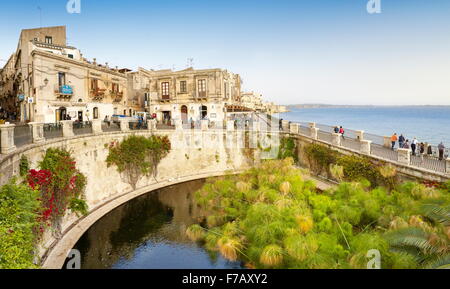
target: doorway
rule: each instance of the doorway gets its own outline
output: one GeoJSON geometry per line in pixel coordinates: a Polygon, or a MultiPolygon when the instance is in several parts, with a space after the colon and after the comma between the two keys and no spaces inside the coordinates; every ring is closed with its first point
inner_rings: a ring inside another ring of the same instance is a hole
{"type": "Polygon", "coordinates": [[[171,125],[171,112],[169,111],[163,111],[163,123],[167,125],[171,125]]]}
{"type": "Polygon", "coordinates": [[[83,122],[83,112],[82,111],[78,111],[78,120],[79,122],[83,122]]]}
{"type": "Polygon", "coordinates": [[[67,119],[67,109],[64,107],[62,107],[58,109],[55,112],[56,116],[55,114],[56,122],[62,121],[67,119]]]}
{"type": "Polygon", "coordinates": [[[187,106],[183,105],[181,109],[181,113],[182,121],[184,124],[188,122],[188,110],[187,106]]]}
{"type": "Polygon", "coordinates": [[[208,114],[208,110],[207,106],[202,106],[201,109],[201,113],[202,119],[205,119],[206,118],[208,114]]]}

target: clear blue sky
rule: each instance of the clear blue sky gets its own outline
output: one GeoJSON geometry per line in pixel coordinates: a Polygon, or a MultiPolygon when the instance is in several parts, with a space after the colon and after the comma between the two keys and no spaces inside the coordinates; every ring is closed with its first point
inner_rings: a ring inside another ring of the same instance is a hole
{"type": "Polygon", "coordinates": [[[194,68],[225,68],[240,74],[244,81],[244,88],[262,93],[266,99],[282,103],[401,104],[450,104],[450,0],[382,0],[382,14],[372,15],[366,12],[367,0],[223,0],[129,0],[125,1],[81,0],[82,8],[81,14],[68,14],[65,8],[67,1],[24,0],[20,1],[0,1],[0,59],[5,60],[15,50],[21,29],[40,27],[39,5],[42,9],[42,26],[67,25],[69,44],[77,47],[90,59],[95,57],[101,62],[135,69],[140,66],[150,69],[169,68],[184,69],[188,58],[194,58],[194,68]]]}

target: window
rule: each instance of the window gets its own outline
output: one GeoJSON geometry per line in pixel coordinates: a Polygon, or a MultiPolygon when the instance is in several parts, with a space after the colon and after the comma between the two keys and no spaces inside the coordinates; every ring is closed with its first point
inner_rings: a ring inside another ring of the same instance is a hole
{"type": "Polygon", "coordinates": [[[198,81],[198,89],[199,97],[206,97],[207,88],[206,87],[206,80],[204,79],[198,81]]]}
{"type": "Polygon", "coordinates": [[[98,107],[95,107],[93,110],[93,115],[94,119],[99,119],[99,112],[98,107]]]}
{"type": "Polygon", "coordinates": [[[59,87],[61,87],[65,85],[66,85],[66,77],[65,73],[61,72],[59,72],[58,75],[58,81],[59,87]]]}
{"type": "Polygon", "coordinates": [[[181,81],[180,84],[180,92],[183,93],[187,93],[187,81],[181,81]]]}
{"type": "Polygon", "coordinates": [[[50,36],[46,36],[45,39],[45,43],[49,44],[53,44],[52,37],[50,36]]]}
{"type": "Polygon", "coordinates": [[[119,89],[119,84],[115,83],[112,83],[112,92],[115,93],[119,93],[120,87],[119,89]]]}
{"type": "Polygon", "coordinates": [[[170,88],[169,82],[163,82],[161,85],[162,95],[163,99],[169,99],[170,97],[170,91],[169,86],[170,88]]]}
{"type": "Polygon", "coordinates": [[[229,97],[228,89],[228,85],[225,81],[224,86],[224,97],[227,98],[229,97]]]}
{"type": "Polygon", "coordinates": [[[91,79],[91,90],[96,91],[98,90],[98,79],[91,79]]]}
{"type": "Polygon", "coordinates": [[[73,59],[74,59],[74,55],[72,54],[68,54],[68,58],[73,59]]]}

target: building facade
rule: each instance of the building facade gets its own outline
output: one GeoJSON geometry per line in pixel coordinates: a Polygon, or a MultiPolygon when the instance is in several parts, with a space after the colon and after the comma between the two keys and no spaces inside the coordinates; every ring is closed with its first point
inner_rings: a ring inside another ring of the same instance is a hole
{"type": "Polygon", "coordinates": [[[86,121],[119,115],[132,116],[145,112],[150,116],[155,116],[159,122],[173,125],[178,120],[187,123],[204,119],[219,123],[228,119],[232,119],[233,115],[252,112],[275,112],[280,109],[272,104],[263,103],[261,95],[253,93],[241,93],[241,81],[240,75],[221,69],[207,69],[195,70],[191,68],[179,71],[167,70],[149,70],[141,68],[134,72],[128,69],[109,68],[108,64],[102,65],[84,58],[80,50],[67,44],[66,26],[56,26],[43,28],[22,30],[16,50],[0,72],[0,118],[20,122],[35,122],[54,123],[66,119],[86,121]]]}
{"type": "Polygon", "coordinates": [[[169,124],[177,120],[181,120],[185,123],[202,119],[207,119],[213,122],[219,122],[225,120],[228,111],[230,107],[241,102],[241,79],[239,75],[220,69],[195,70],[191,68],[179,71],[165,70],[156,71],[139,68],[138,72],[129,73],[129,85],[130,94],[139,96],[147,112],[152,115],[156,115],[157,121],[169,124]]]}
{"type": "Polygon", "coordinates": [[[126,71],[110,68],[106,65],[97,64],[95,60],[91,62],[85,59],[77,48],[66,45],[66,30],[64,26],[23,30],[20,37],[16,53],[12,57],[14,65],[9,62],[2,71],[1,75],[2,79],[6,79],[8,84],[2,86],[0,98],[3,106],[11,113],[13,113],[12,107],[6,103],[12,99],[17,109],[17,120],[23,122],[37,122],[54,123],[67,118],[83,121],[108,116],[115,114],[130,113],[130,105],[127,98],[127,87],[128,83],[126,71]]]}

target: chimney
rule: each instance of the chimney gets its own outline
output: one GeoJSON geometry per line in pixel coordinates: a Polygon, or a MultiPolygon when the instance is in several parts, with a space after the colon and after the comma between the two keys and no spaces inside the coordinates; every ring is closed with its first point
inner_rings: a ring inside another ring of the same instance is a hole
{"type": "Polygon", "coordinates": [[[98,59],[94,58],[93,60],[93,64],[96,65],[97,64],[96,60],[98,59]]]}

